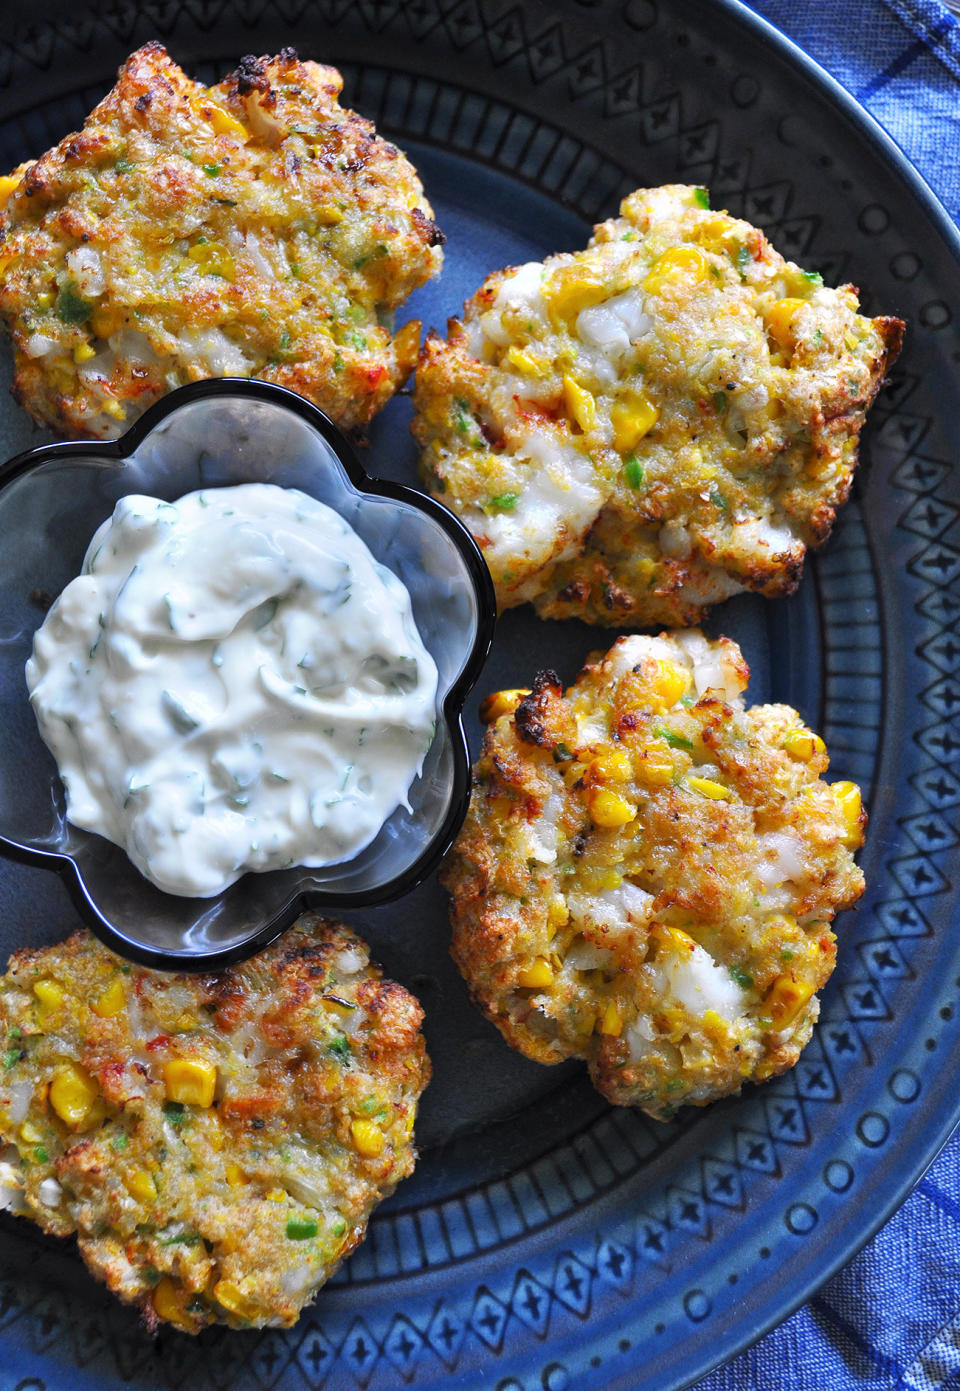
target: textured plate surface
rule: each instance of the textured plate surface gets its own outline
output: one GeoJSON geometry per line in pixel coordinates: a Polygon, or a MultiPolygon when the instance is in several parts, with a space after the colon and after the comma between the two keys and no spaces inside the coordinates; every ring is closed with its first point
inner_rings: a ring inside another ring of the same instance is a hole
{"type": "MultiPolygon", "coordinates": [[[[76,126],[135,44],[159,36],[188,70],[210,81],[246,51],[271,52],[286,44],[344,68],[347,100],[409,149],[449,238],[443,279],[416,295],[410,310],[439,328],[490,268],[581,244],[589,223],[612,212],[628,188],[677,179],[708,184],[715,201],[763,226],[779,249],[832,280],[856,280],[868,312],[896,312],[909,321],[906,350],[869,423],[854,497],[794,599],[775,604],[742,598],[719,609],[711,626],[740,640],[753,672],[751,699],[789,700],[827,737],[834,776],[859,779],[868,798],[867,894],[858,911],[839,919],[840,954],[814,1041],[786,1078],[665,1126],[604,1105],[575,1066],[546,1070],[514,1056],[472,1009],[448,958],[444,898],[433,882],[359,922],[386,968],[422,997],[436,1077],[422,1105],[420,1169],[372,1223],[369,1239],[291,1333],[207,1333],[196,1343],[170,1331],[148,1342],[134,1317],[89,1282],[75,1253],[11,1222],[0,1228],[0,1385],[51,1391],[200,1387],[239,1391],[462,1386],[514,1391],[681,1387],[781,1319],[856,1250],[907,1191],[955,1124],[960,1106],[948,1055],[958,1044],[957,809],[960,800],[960,489],[955,402],[960,345],[950,306],[960,302],[957,235],[894,149],[820,74],[746,12],[721,0],[571,0],[547,5],[531,0],[158,0],[107,8],[38,0],[23,42],[0,41],[0,162],[9,167],[76,126]]],[[[535,665],[555,665],[566,680],[608,635],[509,613],[477,691],[526,683],[535,665]]],[[[43,873],[0,866],[2,947],[57,939],[75,923],[63,889],[43,873]]],[[[406,400],[395,400],[371,430],[368,471],[411,482],[415,465],[406,400]]],[[[0,444],[8,454],[37,438],[12,405],[0,406],[0,444]]]]}

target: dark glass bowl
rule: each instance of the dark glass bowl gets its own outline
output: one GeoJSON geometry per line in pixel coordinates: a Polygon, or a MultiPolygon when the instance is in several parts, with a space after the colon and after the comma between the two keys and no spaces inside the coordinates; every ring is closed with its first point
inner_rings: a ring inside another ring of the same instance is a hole
{"type": "Polygon", "coordinates": [[[470,793],[469,752],[460,713],[490,648],[496,615],[491,577],[470,535],[446,509],[421,493],[366,476],[350,444],[318,409],[285,388],[258,381],[219,379],[184,386],[153,406],[118,442],[55,442],[22,454],[0,468],[0,699],[0,854],[61,872],[81,915],[109,947],[141,963],[164,969],[206,969],[241,959],[273,940],[306,905],[331,911],[366,907],[401,897],[432,871],[461,828],[470,793]],[[437,731],[422,770],[409,792],[410,810],[398,807],[367,848],[342,864],[245,875],[214,899],[169,896],[144,880],[119,846],[67,823],[65,794],[52,756],[40,737],[27,692],[23,669],[48,604],[80,570],[88,542],[122,496],[137,492],[174,500],[195,489],[263,481],[302,490],[336,510],[355,529],[375,557],[401,578],[411,596],[417,627],[438,668],[437,731]]]}

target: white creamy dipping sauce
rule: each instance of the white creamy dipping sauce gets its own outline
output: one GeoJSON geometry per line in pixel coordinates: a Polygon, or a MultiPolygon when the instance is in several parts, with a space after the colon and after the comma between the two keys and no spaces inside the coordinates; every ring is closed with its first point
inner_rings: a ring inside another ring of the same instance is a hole
{"type": "Polygon", "coordinates": [[[67,585],[37,632],[25,675],[42,736],[54,755],[65,787],[69,821],[121,845],[144,876],[169,894],[214,896],[247,871],[333,864],[359,853],[406,798],[434,736],[437,670],[417,631],[407,590],[337,513],[302,492],[263,483],[189,493],[174,503],[139,495],[124,497],[90,542],[81,575],[67,585]]]}

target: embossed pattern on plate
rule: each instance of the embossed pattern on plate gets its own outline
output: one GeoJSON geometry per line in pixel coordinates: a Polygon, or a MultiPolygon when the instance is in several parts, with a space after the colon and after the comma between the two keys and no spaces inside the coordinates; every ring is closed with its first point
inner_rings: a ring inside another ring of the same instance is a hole
{"type": "MultiPolygon", "coordinates": [[[[422,996],[437,1078],[423,1101],[420,1170],[373,1221],[369,1238],[293,1331],[144,1339],[134,1317],[89,1282],[73,1252],[20,1225],[4,1224],[0,1265],[0,1342],[11,1384],[51,1391],[174,1388],[429,1388],[447,1383],[512,1391],[585,1387],[679,1388],[780,1319],[856,1249],[917,1178],[959,1114],[944,1055],[957,1043],[960,988],[956,808],[960,803],[960,489],[954,421],[940,414],[956,390],[960,344],[949,305],[960,301],[957,236],[890,144],[759,22],[731,2],[644,0],[515,4],[510,0],[256,0],[231,8],[212,0],[143,0],[139,7],[78,12],[63,0],[40,0],[29,37],[0,43],[0,159],[11,165],[78,122],[134,44],[159,35],[189,70],[211,79],[245,51],[270,52],[285,43],[343,66],[349,100],[411,151],[450,238],[444,277],[415,297],[410,309],[438,328],[491,267],[571,245],[633,185],[678,179],[710,185],[714,200],[762,225],[779,248],[832,279],[855,278],[871,311],[897,312],[909,320],[907,349],[869,424],[855,495],[794,599],[778,605],[742,598],[720,608],[710,626],[740,640],[752,667],[751,698],[789,700],[824,732],[837,776],[860,779],[869,797],[872,824],[863,858],[870,888],[862,907],[839,921],[840,959],[814,1039],[795,1071],[772,1084],[665,1126],[604,1106],[576,1068],[542,1069],[517,1058],[475,1014],[447,957],[443,895],[427,884],[401,906],[365,916],[366,932],[387,968],[422,996]]],[[[507,614],[479,690],[525,683],[535,665],[557,665],[568,680],[599,639],[595,631],[507,614]]],[[[55,939],[71,923],[68,905],[32,871],[0,868],[2,944],[55,939]]],[[[416,458],[404,434],[409,405],[398,399],[371,428],[368,471],[411,482],[416,458]]],[[[6,453],[29,438],[12,406],[0,415],[6,453]]]]}

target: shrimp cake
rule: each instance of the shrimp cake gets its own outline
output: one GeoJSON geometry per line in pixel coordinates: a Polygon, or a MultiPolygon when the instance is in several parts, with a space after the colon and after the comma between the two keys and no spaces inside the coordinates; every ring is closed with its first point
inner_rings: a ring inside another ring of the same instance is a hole
{"type": "Polygon", "coordinates": [[[592,658],[565,694],[553,672],[540,673],[531,691],[498,692],[481,711],[491,721],[477,766],[470,813],[443,873],[451,898],[454,958],[476,1002],[514,1048],[544,1064],[574,1057],[586,1060],[594,1084],[607,1099],[666,1120],[683,1104],[701,1105],[789,1069],[809,1039],[819,1011],[817,994],[835,966],[833,916],[861,896],[865,881],[853,858],[866,824],[858,788],[851,782],[824,782],[828,761],[823,741],[786,705],[745,706],[748,671],[736,644],[691,632],[620,638],[606,655],[592,658]]]}
{"type": "Polygon", "coordinates": [[[832,289],[781,256],[759,230],[725,212],[710,211],[703,188],[669,186],[635,191],[622,202],[621,215],[598,225],[585,251],[557,255],[489,275],[443,338],[431,334],[424,345],[416,378],[414,432],[422,447],[422,473],[428,488],[471,528],[493,573],[501,609],[529,601],[543,617],[574,617],[620,627],[695,624],[709,605],[745,589],[771,596],[789,594],[799,581],[806,549],[823,543],[850,488],[863,419],[899,349],[904,325],[894,317],[864,318],[853,286],[832,289]]]}
{"type": "Polygon", "coordinates": [[[441,236],[414,168],[397,148],[376,135],[373,124],[339,105],[341,74],[286,49],[276,57],[245,57],[235,72],[210,89],[190,80],[159,43],[150,42],[133,54],[81,130],[0,182],[6,205],[0,217],[0,316],[12,335],[15,355],[14,395],[38,421],[61,434],[113,438],[164,393],[186,382],[215,376],[260,377],[306,395],[345,428],[363,426],[408,376],[417,358],[420,324],[414,320],[392,333],[393,311],[442,267],[441,236]]]}
{"type": "Polygon", "coordinates": [[[4,1052],[0,1092],[0,1193],[8,1206],[56,1236],[75,1235],[86,1265],[122,1300],[140,1307],[149,1328],[164,1320],[191,1334],[216,1321],[235,1328],[291,1326],[318,1289],[362,1239],[372,1210],[414,1168],[413,1122],[430,1070],[420,1030],[422,1011],[414,998],[369,963],[366,946],[344,926],[308,914],[259,956],[215,975],[163,974],[127,964],[84,931],[53,947],[16,952],[0,985],[0,1023],[4,1052]]]}

